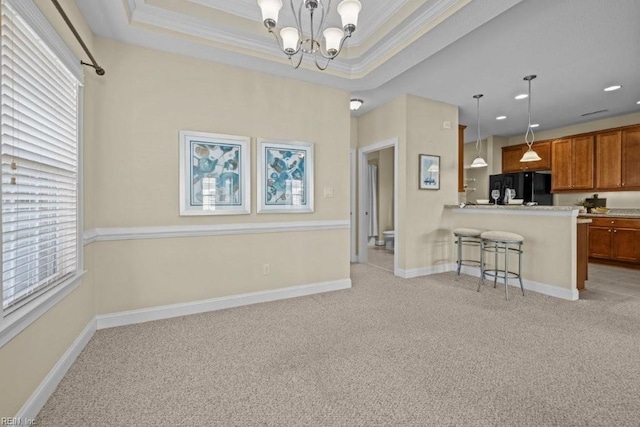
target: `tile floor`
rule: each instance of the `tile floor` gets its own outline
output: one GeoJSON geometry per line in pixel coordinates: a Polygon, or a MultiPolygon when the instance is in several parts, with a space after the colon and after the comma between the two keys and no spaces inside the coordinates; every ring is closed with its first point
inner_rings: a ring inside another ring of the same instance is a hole
{"type": "Polygon", "coordinates": [[[580,293],[580,299],[602,299],[606,300],[632,297],[636,298],[640,298],[640,270],[607,265],[590,263],[589,266],[588,279],[585,285],[586,290],[580,293]]]}
{"type": "Polygon", "coordinates": [[[394,272],[394,252],[386,249],[384,246],[374,246],[368,248],[368,260],[367,264],[380,268],[387,271],[394,272]]]}

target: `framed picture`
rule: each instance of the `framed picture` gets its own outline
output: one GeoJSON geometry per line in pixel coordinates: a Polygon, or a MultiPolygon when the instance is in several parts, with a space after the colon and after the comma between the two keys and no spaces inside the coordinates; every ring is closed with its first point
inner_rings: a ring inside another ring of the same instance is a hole
{"type": "Polygon", "coordinates": [[[419,189],[434,190],[440,190],[440,156],[420,154],[419,157],[419,189]]]}
{"type": "Polygon", "coordinates": [[[257,213],[308,213],[314,211],[314,143],[271,140],[258,138],[257,155],[257,213]]]}
{"type": "Polygon", "coordinates": [[[180,131],[180,215],[217,215],[250,214],[250,138],[246,137],[226,135],[189,131],[180,131]]]}

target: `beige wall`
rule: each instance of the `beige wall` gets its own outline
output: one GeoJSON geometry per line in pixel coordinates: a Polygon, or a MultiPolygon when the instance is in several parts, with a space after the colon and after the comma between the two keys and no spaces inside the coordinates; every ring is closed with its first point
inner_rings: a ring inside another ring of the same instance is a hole
{"type": "Polygon", "coordinates": [[[393,230],[394,226],[394,209],[393,205],[394,201],[394,149],[391,147],[379,151],[378,164],[378,222],[379,228],[378,239],[383,240],[383,231],[393,230]]]}
{"type": "MultiPolygon", "coordinates": [[[[92,273],[92,250],[86,247],[84,253],[86,273],[78,287],[53,308],[43,315],[0,349],[0,377],[4,386],[0,390],[0,416],[5,417],[14,416],[81,332],[95,315],[92,273]]],[[[85,191],[89,193],[92,185],[92,169],[87,158],[93,138],[93,103],[94,85],[99,78],[91,68],[85,68],[84,106],[84,159],[85,163],[84,178],[85,191]]],[[[35,0],[36,4],[77,57],[87,60],[80,46],[50,0],[35,0]]],[[[93,35],[90,31],[74,0],[60,0],[61,5],[90,49],[94,49],[93,35]]],[[[84,194],[84,225],[91,224],[90,195],[84,194]]]]}
{"type": "Polygon", "coordinates": [[[431,268],[445,265],[451,261],[451,234],[443,222],[443,206],[447,204],[456,204],[458,199],[458,160],[457,156],[458,132],[458,107],[410,95],[407,98],[407,133],[405,159],[405,168],[399,167],[406,179],[401,188],[400,193],[404,190],[404,209],[399,209],[399,223],[407,224],[401,231],[400,238],[406,254],[402,269],[409,270],[431,268]],[[440,155],[440,190],[419,190],[418,185],[419,154],[440,155]],[[443,129],[443,121],[451,122],[451,129],[443,129]]]}
{"type": "Polygon", "coordinates": [[[451,257],[451,238],[443,218],[443,205],[457,202],[457,140],[458,108],[454,106],[410,95],[403,95],[361,116],[358,121],[359,148],[396,138],[398,139],[398,193],[393,196],[397,198],[396,256],[398,260],[398,267],[403,271],[427,269],[450,263],[451,257]],[[440,190],[418,190],[419,154],[439,155],[441,159],[440,170],[440,190]],[[444,120],[452,123],[451,129],[443,129],[444,120]]]}
{"type": "MultiPolygon", "coordinates": [[[[349,157],[351,130],[348,93],[333,89],[98,38],[97,43],[107,75],[98,89],[96,112],[100,118],[96,128],[95,161],[96,184],[95,227],[123,227],[335,220],[349,220],[349,157]],[[252,211],[251,215],[180,217],[178,207],[179,146],[178,133],[181,129],[252,137],[252,211]],[[315,212],[311,214],[256,214],[255,157],[255,137],[315,142],[315,212]],[[333,187],[334,198],[323,198],[324,187],[333,187]],[[307,114],[311,109],[315,112],[312,121],[307,114]]],[[[249,292],[349,278],[349,229],[339,230],[188,238],[96,242],[96,297],[98,314],[218,297],[249,292]],[[263,275],[263,264],[269,263],[270,275],[263,275]]]]}

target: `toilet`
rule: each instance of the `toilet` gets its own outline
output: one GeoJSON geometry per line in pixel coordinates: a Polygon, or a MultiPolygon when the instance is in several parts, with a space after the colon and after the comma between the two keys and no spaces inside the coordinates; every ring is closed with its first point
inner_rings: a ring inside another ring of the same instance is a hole
{"type": "Polygon", "coordinates": [[[383,236],[385,243],[385,248],[388,250],[392,250],[392,252],[395,248],[395,231],[393,230],[388,230],[390,231],[385,231],[383,232],[383,236]]]}

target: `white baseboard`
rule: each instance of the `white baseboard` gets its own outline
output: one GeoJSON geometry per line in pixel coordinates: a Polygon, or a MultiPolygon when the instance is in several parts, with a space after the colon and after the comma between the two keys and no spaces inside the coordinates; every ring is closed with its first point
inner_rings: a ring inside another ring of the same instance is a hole
{"type": "MultiPolygon", "coordinates": [[[[527,280],[523,278],[523,287],[527,290],[554,297],[574,301],[579,299],[579,293],[577,289],[569,289],[543,283],[527,280]]],[[[480,271],[479,267],[462,266],[461,273],[480,278],[480,271]]],[[[508,285],[519,288],[520,286],[519,281],[515,280],[509,280],[508,285]]],[[[484,283],[489,283],[493,280],[486,279],[484,283]]],[[[456,271],[456,266],[454,264],[453,271],[456,271]]]]}
{"type": "Polygon", "coordinates": [[[455,269],[455,264],[441,264],[422,268],[406,270],[401,269],[397,268],[396,275],[406,279],[418,277],[447,272],[455,269]]]}
{"type": "Polygon", "coordinates": [[[24,422],[24,425],[29,425],[30,420],[34,420],[47,401],[53,393],[64,376],[73,363],[92,337],[96,330],[97,323],[95,318],[93,318],[65,352],[18,412],[15,417],[24,422]]]}
{"type": "Polygon", "coordinates": [[[207,312],[248,305],[285,299],[351,288],[351,279],[343,279],[334,281],[305,285],[296,286],[266,291],[261,291],[197,301],[121,312],[96,316],[97,324],[97,329],[102,329],[151,321],[207,312]]]}

